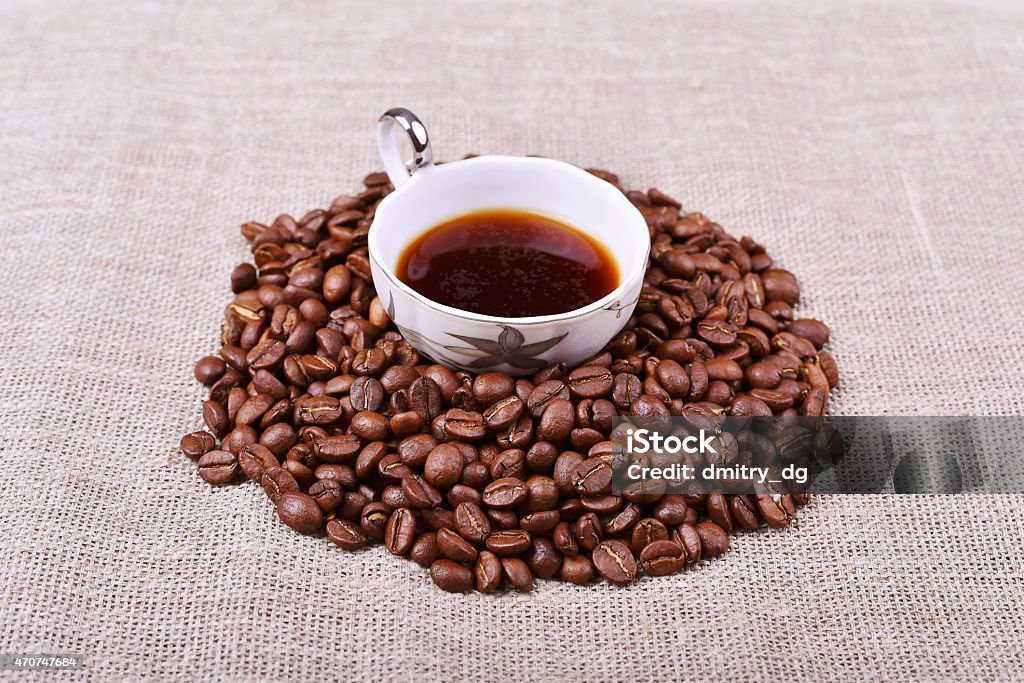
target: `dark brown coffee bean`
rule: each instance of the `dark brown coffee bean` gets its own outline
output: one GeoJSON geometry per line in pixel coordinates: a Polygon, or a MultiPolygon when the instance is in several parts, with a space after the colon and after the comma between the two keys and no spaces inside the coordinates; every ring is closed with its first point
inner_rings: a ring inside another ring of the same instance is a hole
{"type": "Polygon", "coordinates": [[[251,444],[242,449],[238,456],[239,465],[248,478],[261,485],[264,472],[272,467],[278,467],[280,463],[275,455],[267,448],[259,444],[251,444]]]}
{"type": "Polygon", "coordinates": [[[822,351],[818,354],[819,364],[828,381],[830,388],[838,388],[840,381],[840,377],[837,364],[834,358],[830,353],[822,351]]]}
{"type": "Polygon", "coordinates": [[[709,379],[713,381],[718,380],[729,382],[742,380],[744,376],[744,371],[742,367],[734,361],[724,357],[717,357],[707,360],[704,364],[709,379]]]}
{"type": "Polygon", "coordinates": [[[197,431],[185,435],[179,442],[179,447],[183,454],[192,460],[197,460],[203,455],[213,449],[216,445],[216,438],[208,432],[202,431],[197,431]]]}
{"type": "Polygon", "coordinates": [[[766,298],[770,301],[780,301],[789,304],[794,304],[799,301],[800,291],[795,276],[787,270],[779,269],[769,269],[760,273],[761,280],[764,287],[766,298]]]}
{"type": "Polygon", "coordinates": [[[611,391],[613,383],[613,375],[607,368],[598,366],[585,366],[577,368],[571,372],[565,382],[573,396],[580,398],[588,398],[593,399],[606,395],[611,391]]]}
{"type": "Polygon", "coordinates": [[[313,442],[313,453],[325,462],[346,464],[353,461],[362,448],[362,443],[359,437],[353,434],[343,434],[319,438],[313,442]]]}
{"type": "Polygon", "coordinates": [[[359,523],[361,528],[368,537],[379,541],[383,541],[385,537],[386,525],[388,521],[391,510],[388,506],[380,502],[370,502],[362,510],[359,523]]]}
{"type": "Polygon", "coordinates": [[[543,510],[525,514],[519,521],[519,527],[534,534],[543,534],[552,531],[562,518],[558,510],[543,510]]]}
{"type": "Polygon", "coordinates": [[[646,518],[641,520],[634,526],[631,538],[632,549],[637,553],[641,553],[643,549],[655,541],[664,540],[668,540],[669,534],[666,526],[656,519],[652,518],[646,518]]]}
{"type": "Polygon", "coordinates": [[[513,478],[522,479],[526,476],[527,470],[526,457],[524,451],[517,449],[507,449],[497,454],[491,463],[490,472],[492,479],[513,478]]]}
{"type": "Polygon", "coordinates": [[[709,518],[724,529],[727,533],[731,533],[733,529],[733,523],[728,501],[722,493],[714,492],[707,495],[706,502],[706,511],[709,518]]]}
{"type": "Polygon", "coordinates": [[[564,399],[568,400],[570,396],[569,390],[565,384],[560,380],[555,379],[546,381],[539,384],[534,388],[527,400],[526,405],[528,411],[535,418],[540,418],[552,400],[557,399],[564,399]]]}
{"type": "Polygon", "coordinates": [[[454,517],[456,528],[461,536],[471,542],[478,544],[482,543],[491,532],[491,524],[488,518],[478,504],[471,502],[465,502],[455,506],[454,517]]]}
{"type": "Polygon", "coordinates": [[[442,554],[450,559],[460,562],[475,562],[477,558],[477,551],[473,544],[462,537],[456,532],[447,528],[442,528],[437,531],[437,541],[438,547],[442,554]]]}
{"type": "Polygon", "coordinates": [[[260,482],[269,499],[276,504],[284,493],[291,492],[299,492],[299,486],[293,475],[288,471],[281,467],[270,467],[265,469],[263,476],[260,482]]]}
{"type": "Polygon", "coordinates": [[[365,546],[368,540],[367,536],[358,525],[350,521],[341,519],[330,519],[326,525],[327,538],[343,549],[352,551],[357,550],[365,546]]]}
{"type": "Polygon", "coordinates": [[[303,424],[318,425],[327,425],[336,422],[342,415],[338,399],[331,396],[323,396],[311,397],[295,402],[296,416],[303,424]]]}
{"type": "Polygon", "coordinates": [[[442,412],[443,391],[435,380],[427,375],[412,382],[407,391],[409,399],[410,408],[421,415],[425,422],[429,422],[442,412]]]}
{"type": "Polygon", "coordinates": [[[751,531],[755,530],[760,526],[760,522],[755,505],[747,495],[737,495],[730,498],[729,505],[729,509],[733,520],[738,527],[751,531]]]}
{"type": "Polygon", "coordinates": [[[323,523],[323,514],[319,506],[309,495],[296,491],[287,491],[282,493],[276,503],[277,511],[280,518],[285,524],[294,530],[306,534],[311,534],[319,531],[323,523]]]}
{"type": "Polygon", "coordinates": [[[436,508],[442,504],[443,499],[439,491],[434,487],[422,476],[410,474],[402,478],[401,487],[407,501],[413,508],[436,508]]]}
{"type": "Polygon", "coordinates": [[[198,459],[198,471],[201,478],[208,483],[216,485],[226,484],[233,480],[238,470],[238,464],[236,456],[228,451],[220,450],[211,450],[198,459]]]}
{"type": "Polygon", "coordinates": [[[388,551],[397,555],[405,555],[410,549],[415,538],[416,522],[415,514],[410,508],[401,507],[393,511],[387,521],[384,532],[384,544],[388,551]]]}
{"type": "Polygon", "coordinates": [[[319,479],[310,485],[309,490],[310,497],[314,499],[323,512],[326,513],[333,511],[339,506],[344,498],[344,493],[341,485],[337,480],[331,479],[319,479]]]}
{"type": "Polygon", "coordinates": [[[247,354],[247,360],[249,368],[254,371],[261,369],[271,369],[277,366],[284,358],[286,351],[285,344],[280,341],[272,339],[268,339],[254,346],[247,354]]]}
{"type": "Polygon", "coordinates": [[[534,578],[526,562],[517,557],[504,557],[500,560],[504,574],[508,579],[510,585],[520,592],[528,592],[533,590],[534,586],[534,578]]]}
{"type": "Polygon", "coordinates": [[[203,403],[202,412],[204,422],[210,431],[215,435],[219,436],[227,433],[229,425],[227,409],[215,400],[208,400],[203,403]]]}
{"type": "Polygon", "coordinates": [[[609,537],[618,536],[629,534],[636,523],[643,517],[641,509],[637,505],[630,503],[604,523],[604,534],[609,537]]]}
{"type": "Polygon", "coordinates": [[[614,405],[621,410],[628,410],[631,405],[642,395],[642,382],[635,374],[621,373],[614,377],[611,395],[611,399],[614,405]]]}
{"type": "Polygon", "coordinates": [[[653,510],[653,517],[659,521],[667,527],[675,527],[685,522],[687,518],[688,507],[682,495],[670,494],[662,497],[653,510]]]}
{"type": "Polygon", "coordinates": [[[538,430],[539,435],[545,440],[552,442],[560,442],[566,438],[575,425],[574,421],[575,417],[573,405],[568,399],[554,399],[549,402],[540,419],[538,430]]]}
{"type": "Polygon", "coordinates": [[[415,562],[422,567],[428,567],[438,559],[442,557],[440,550],[437,543],[437,536],[436,532],[426,532],[417,537],[410,550],[409,557],[415,562]]]}
{"type": "Polygon", "coordinates": [[[592,581],[595,575],[594,567],[589,557],[585,555],[568,555],[563,558],[561,568],[559,574],[562,579],[568,582],[578,585],[584,585],[592,581]]]}
{"type": "Polygon", "coordinates": [[[487,427],[495,431],[500,430],[511,425],[521,417],[524,409],[524,405],[521,399],[517,396],[512,395],[499,399],[486,408],[483,413],[483,417],[487,427]]]}
{"type": "Polygon", "coordinates": [[[685,523],[676,528],[672,535],[672,540],[683,549],[686,564],[692,564],[700,560],[702,555],[702,547],[701,538],[695,525],[691,523],[685,523]]]}
{"type": "Polygon", "coordinates": [[[358,377],[352,383],[350,390],[350,401],[352,406],[357,412],[364,411],[379,411],[384,404],[385,394],[383,386],[379,380],[371,377],[358,377]]]}
{"type": "Polygon", "coordinates": [[[447,489],[454,485],[461,479],[464,465],[464,458],[460,450],[454,444],[439,444],[430,450],[423,463],[424,475],[427,481],[441,489],[447,489]]]}
{"type": "Polygon", "coordinates": [[[194,369],[194,375],[197,381],[205,385],[211,385],[223,376],[227,368],[225,362],[220,358],[213,356],[205,356],[196,363],[194,369]]]}
{"type": "MultiPolygon", "coordinates": [[[[380,500],[392,508],[409,508],[413,507],[406,497],[404,492],[401,486],[393,484],[385,487],[380,494],[380,500]]],[[[431,508],[421,508],[422,510],[431,508]]]]}
{"type": "Polygon", "coordinates": [[[713,522],[702,522],[695,526],[701,542],[702,556],[706,558],[711,558],[719,556],[728,550],[729,544],[729,536],[719,525],[713,522]]]}
{"type": "Polygon", "coordinates": [[[432,579],[439,588],[448,592],[459,593],[471,591],[474,584],[474,576],[472,571],[464,565],[449,559],[437,559],[430,567],[429,572],[432,579]]]}
{"type": "Polygon", "coordinates": [[[573,533],[578,543],[579,547],[586,551],[591,551],[599,544],[603,536],[602,526],[600,520],[596,514],[592,512],[588,512],[580,517],[576,522],[573,529],[573,533]]]}
{"type": "Polygon", "coordinates": [[[725,347],[734,343],[737,338],[735,325],[724,320],[704,320],[697,325],[696,332],[699,338],[711,345],[717,347],[725,347]]]}
{"type": "Polygon", "coordinates": [[[247,290],[254,289],[257,283],[257,272],[255,267],[249,263],[241,263],[233,269],[230,279],[232,291],[237,294],[247,290]]]}
{"type": "Polygon", "coordinates": [[[531,418],[524,414],[518,421],[511,426],[500,431],[496,439],[498,443],[502,448],[509,449],[516,448],[521,449],[527,447],[530,443],[533,430],[533,423],[531,418]]]}
{"type": "Polygon", "coordinates": [[[552,533],[553,541],[558,550],[564,555],[568,556],[577,555],[579,548],[575,535],[570,526],[567,522],[559,522],[552,533]]]}
{"type": "Polygon", "coordinates": [[[487,430],[481,414],[474,411],[466,411],[454,408],[445,412],[445,431],[451,436],[468,441],[478,441],[486,436],[487,430]]]}
{"type": "Polygon", "coordinates": [[[351,419],[349,429],[352,433],[366,441],[386,441],[390,436],[390,424],[388,418],[379,413],[368,411],[362,411],[355,414],[351,419]]]}
{"type": "Polygon", "coordinates": [[[501,399],[514,395],[514,379],[504,373],[488,372],[479,375],[472,381],[472,392],[480,405],[490,406],[501,399]]]}
{"type": "Polygon", "coordinates": [[[522,480],[514,478],[503,478],[494,481],[487,485],[483,491],[482,498],[485,505],[493,508],[506,509],[515,507],[526,500],[528,493],[527,485],[522,480]]]}
{"type": "Polygon", "coordinates": [[[773,528],[783,528],[791,522],[795,513],[795,508],[789,495],[771,494],[756,494],[755,499],[757,509],[767,525],[773,528]]]}
{"type": "Polygon", "coordinates": [[[598,458],[589,458],[576,465],[571,474],[571,483],[576,492],[583,495],[596,496],[607,494],[611,490],[612,476],[612,470],[610,466],[605,460],[598,458]]]}
{"type": "Polygon", "coordinates": [[[500,587],[502,579],[503,571],[501,563],[498,557],[492,552],[485,550],[479,553],[477,561],[474,568],[474,574],[476,590],[482,593],[489,593],[495,591],[500,587]]]}
{"type": "Polygon", "coordinates": [[[600,543],[592,552],[592,561],[598,573],[609,582],[621,586],[629,585],[637,578],[637,568],[635,559],[629,548],[621,542],[616,540],[608,540],[600,543]]]}
{"type": "Polygon", "coordinates": [[[685,564],[685,553],[679,545],[669,540],[654,542],[644,548],[640,555],[640,565],[644,572],[651,576],[663,576],[671,574],[677,571],[685,564]]]}
{"type": "Polygon", "coordinates": [[[500,557],[504,557],[518,555],[524,552],[530,547],[531,541],[531,536],[529,532],[521,529],[511,529],[509,530],[501,530],[492,532],[487,536],[485,541],[486,547],[500,557]]]}

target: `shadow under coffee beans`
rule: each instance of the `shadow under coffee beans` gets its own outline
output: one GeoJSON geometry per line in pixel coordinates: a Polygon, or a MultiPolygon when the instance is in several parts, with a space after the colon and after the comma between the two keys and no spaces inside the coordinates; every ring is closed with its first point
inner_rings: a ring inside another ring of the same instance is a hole
{"type": "MultiPolygon", "coordinates": [[[[325,537],[347,551],[375,542],[426,567],[437,586],[450,591],[532,590],[538,577],[587,584],[599,576],[614,585],[629,585],[641,574],[660,576],[726,552],[732,531],[787,526],[807,494],[613,495],[607,462],[614,455],[610,434],[615,416],[724,415],[822,415],[839,377],[836,362],[826,350],[829,328],[817,320],[793,318],[800,291],[794,274],[776,267],[764,248],[748,236],[737,239],[700,213],[682,213],[680,203],[658,190],[624,191],[614,173],[589,170],[622,190],[648,221],[652,241],[650,262],[636,310],[605,350],[574,369],[557,362],[526,378],[456,372],[420,356],[392,325],[373,288],[365,240],[378,202],[392,190],[385,173],[370,173],[360,194],[337,197],[327,210],[313,209],[298,220],[284,214],[268,224],[244,223],[241,234],[251,242],[253,263],[238,266],[230,279],[235,296],[225,309],[220,352],[197,361],[194,377],[211,388],[202,412],[208,430],[185,435],[180,445],[206,481],[217,486],[238,480],[240,472],[263,487],[284,523],[299,532],[325,537]]],[[[603,286],[616,285],[596,250],[588,256],[604,284],[579,295],[598,299],[603,286]]],[[[559,313],[580,304],[561,301],[559,313]]]]}

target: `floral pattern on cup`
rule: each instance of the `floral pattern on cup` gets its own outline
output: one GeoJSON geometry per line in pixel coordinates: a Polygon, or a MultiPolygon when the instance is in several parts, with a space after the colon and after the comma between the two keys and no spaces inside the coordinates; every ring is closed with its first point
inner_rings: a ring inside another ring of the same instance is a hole
{"type": "Polygon", "coordinates": [[[387,313],[401,333],[412,343],[421,345],[434,351],[436,360],[474,369],[488,368],[504,363],[519,369],[536,370],[544,367],[548,362],[538,357],[553,348],[569,335],[568,333],[525,345],[525,336],[518,330],[511,326],[499,323],[495,325],[500,331],[495,340],[444,332],[449,336],[461,341],[470,346],[446,345],[433,340],[418,332],[398,323],[396,316],[394,296],[392,296],[387,306],[387,313]],[[439,350],[444,349],[453,353],[474,358],[468,362],[460,362],[439,350]]]}

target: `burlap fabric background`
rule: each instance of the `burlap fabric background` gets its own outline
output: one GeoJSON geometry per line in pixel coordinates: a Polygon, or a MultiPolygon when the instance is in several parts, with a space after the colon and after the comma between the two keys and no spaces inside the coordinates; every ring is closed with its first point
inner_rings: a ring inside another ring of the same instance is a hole
{"type": "Polygon", "coordinates": [[[844,381],[833,411],[846,414],[1024,414],[1022,217],[1024,113],[1024,13],[964,5],[563,3],[543,6],[464,3],[54,2],[7,0],[0,11],[0,463],[0,651],[84,653],[90,678],[488,680],[879,679],[1018,678],[1024,664],[1022,499],[1010,496],[818,498],[789,530],[737,536],[729,555],[667,579],[645,580],[628,590],[544,583],[532,595],[454,596],[437,591],[423,570],[376,547],[352,554],[285,529],[255,485],[210,488],[175,450],[180,434],[197,427],[201,390],[190,377],[193,359],[214,349],[230,268],[248,255],[237,224],[323,205],[378,166],[371,133],[376,116],[389,106],[406,105],[426,120],[440,159],[472,152],[536,153],[618,171],[630,187],[658,186],[734,230],[762,239],[805,286],[804,312],[831,323],[844,381]]]}

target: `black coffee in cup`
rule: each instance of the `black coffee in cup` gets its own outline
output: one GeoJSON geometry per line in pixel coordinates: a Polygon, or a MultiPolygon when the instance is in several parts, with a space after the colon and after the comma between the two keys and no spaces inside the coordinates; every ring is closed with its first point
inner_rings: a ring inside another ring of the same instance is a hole
{"type": "Polygon", "coordinates": [[[607,295],[619,285],[618,267],[605,247],[577,229],[548,217],[518,210],[488,210],[465,214],[427,230],[404,250],[397,265],[396,273],[402,282],[433,301],[469,312],[506,318],[513,318],[559,314],[586,306],[607,295]]]}

